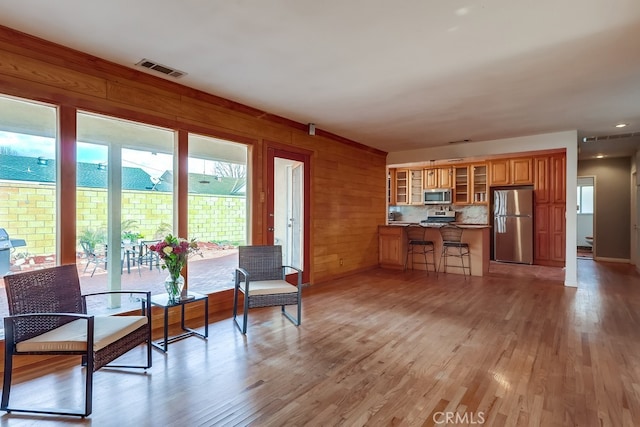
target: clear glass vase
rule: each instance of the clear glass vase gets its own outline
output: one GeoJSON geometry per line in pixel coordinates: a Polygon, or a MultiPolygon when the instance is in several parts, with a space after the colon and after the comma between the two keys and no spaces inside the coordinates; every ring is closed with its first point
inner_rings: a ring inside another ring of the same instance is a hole
{"type": "Polygon", "coordinates": [[[173,279],[170,274],[165,280],[164,285],[165,283],[165,288],[168,295],[169,302],[176,302],[180,301],[181,293],[185,283],[184,276],[180,275],[175,279],[173,279]]]}

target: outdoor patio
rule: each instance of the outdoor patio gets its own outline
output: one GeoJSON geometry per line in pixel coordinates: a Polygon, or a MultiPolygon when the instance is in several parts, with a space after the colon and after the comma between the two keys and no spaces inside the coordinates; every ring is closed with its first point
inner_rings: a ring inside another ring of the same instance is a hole
{"type": "MultiPolygon", "coordinates": [[[[202,258],[198,256],[190,258],[188,266],[189,290],[201,293],[210,293],[233,288],[234,272],[238,263],[237,248],[205,248],[202,251],[202,258]]],[[[167,272],[155,267],[151,270],[149,265],[139,265],[131,260],[130,273],[125,262],[121,278],[121,285],[123,290],[149,290],[153,295],[165,292],[164,281],[167,276],[167,272]]],[[[91,274],[94,266],[90,265],[86,272],[84,272],[87,260],[83,258],[78,258],[77,265],[83,294],[108,290],[107,273],[102,267],[98,266],[92,278],[91,274]]],[[[121,307],[114,309],[108,309],[106,297],[96,297],[88,300],[88,311],[93,314],[114,313],[132,308],[139,308],[139,303],[135,300],[123,296],[121,307]]],[[[4,288],[4,281],[0,280],[0,316],[5,317],[8,313],[7,297],[4,288]]],[[[32,266],[30,268],[42,268],[54,265],[53,261],[32,266]]]]}

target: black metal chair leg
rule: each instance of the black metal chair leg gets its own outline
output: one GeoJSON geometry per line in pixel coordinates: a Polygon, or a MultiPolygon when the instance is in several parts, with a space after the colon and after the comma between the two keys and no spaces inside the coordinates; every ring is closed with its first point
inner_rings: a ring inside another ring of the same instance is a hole
{"type": "Polygon", "coordinates": [[[85,411],[84,416],[90,415],[92,411],[92,401],[93,379],[93,364],[91,361],[87,364],[86,373],[85,400],[85,411]]]}
{"type": "Polygon", "coordinates": [[[464,260],[464,256],[462,253],[462,249],[460,249],[460,256],[463,273],[463,276],[466,281],[466,270],[464,260]]]}
{"type": "MultiPolygon", "coordinates": [[[[7,351],[5,355],[4,368],[2,397],[0,407],[1,410],[7,410],[9,402],[10,390],[11,386],[12,374],[12,358],[13,360],[12,352],[7,351]]],[[[4,345],[10,345],[9,343],[4,345]]]]}
{"type": "Polygon", "coordinates": [[[248,303],[249,299],[248,295],[244,295],[244,306],[243,319],[242,334],[246,334],[247,329],[248,317],[249,306],[248,303]]]}

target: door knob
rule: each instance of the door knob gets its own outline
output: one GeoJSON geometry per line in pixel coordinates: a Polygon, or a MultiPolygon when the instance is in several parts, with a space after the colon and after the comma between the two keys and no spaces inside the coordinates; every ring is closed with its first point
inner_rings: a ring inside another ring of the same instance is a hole
{"type": "Polygon", "coordinates": [[[274,230],[274,227],[268,227],[268,231],[271,232],[275,231],[274,230]]]}

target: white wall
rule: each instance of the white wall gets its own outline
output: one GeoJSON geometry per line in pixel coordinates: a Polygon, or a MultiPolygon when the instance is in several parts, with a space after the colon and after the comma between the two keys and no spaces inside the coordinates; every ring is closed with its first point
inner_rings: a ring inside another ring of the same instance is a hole
{"type": "Polygon", "coordinates": [[[640,150],[635,153],[635,172],[636,179],[635,186],[632,185],[632,191],[635,191],[636,197],[631,199],[636,201],[635,209],[634,216],[632,216],[632,244],[635,244],[635,251],[632,251],[633,256],[632,261],[636,266],[636,270],[640,273],[640,150]]]}
{"type": "Polygon", "coordinates": [[[591,245],[586,241],[585,237],[594,235],[593,230],[593,214],[577,214],[577,236],[576,244],[577,246],[590,247],[591,245]]]}
{"type": "MultiPolygon", "coordinates": [[[[441,160],[457,158],[480,157],[494,155],[553,149],[566,149],[567,170],[566,201],[575,201],[577,197],[577,150],[578,140],[577,131],[567,131],[555,133],[527,136],[497,140],[456,144],[450,144],[445,146],[388,153],[387,166],[394,167],[427,162],[431,160],[441,160]]],[[[577,286],[577,249],[575,244],[566,244],[565,279],[565,286],[577,286]]],[[[566,209],[566,242],[575,242],[577,238],[577,221],[575,209],[566,209]]]]}

